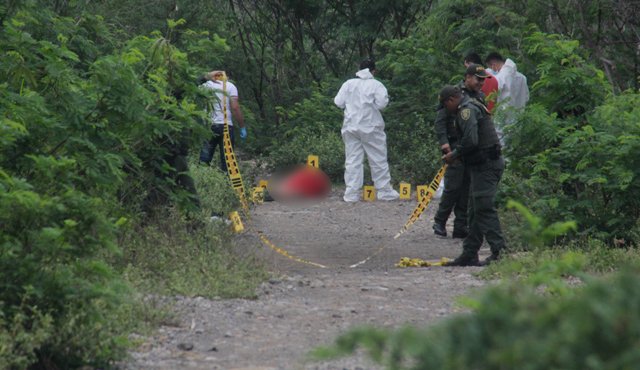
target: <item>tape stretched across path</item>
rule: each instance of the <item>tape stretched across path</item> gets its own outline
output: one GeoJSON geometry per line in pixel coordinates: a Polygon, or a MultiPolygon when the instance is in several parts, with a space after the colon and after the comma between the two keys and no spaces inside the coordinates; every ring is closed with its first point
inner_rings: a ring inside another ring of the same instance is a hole
{"type": "Polygon", "coordinates": [[[438,188],[441,181],[444,177],[447,167],[446,163],[440,169],[430,184],[427,190],[427,194],[422,198],[412,213],[408,220],[398,233],[393,237],[396,239],[410,228],[413,223],[415,223],[424,211],[429,204],[438,188]]]}
{"type": "MultiPolygon", "coordinates": [[[[225,161],[227,165],[227,170],[232,186],[238,197],[241,203],[245,216],[249,219],[249,207],[242,178],[240,172],[230,138],[226,100],[226,91],[227,77],[224,71],[222,73],[223,90],[222,99],[222,106],[224,121],[223,142],[225,154],[225,161]]],[[[445,164],[439,171],[427,189],[427,193],[421,200],[406,223],[401,230],[394,238],[395,240],[410,227],[420,216],[429,204],[443,177],[447,167],[445,164]]],[[[297,262],[321,268],[327,268],[327,266],[300,258],[292,255],[282,248],[278,247],[269,240],[262,232],[249,227],[249,229],[255,232],[263,243],[277,253],[287,258],[297,262]]],[[[388,246],[384,243],[381,247],[365,259],[350,266],[352,268],[356,267],[365,263],[378,254],[388,246]]]]}
{"type": "MultiPolygon", "coordinates": [[[[224,121],[223,141],[225,154],[225,161],[227,165],[227,170],[232,186],[236,193],[241,203],[245,216],[249,219],[249,207],[242,178],[234,151],[231,143],[228,120],[228,114],[226,100],[227,99],[226,92],[227,76],[223,70],[222,75],[223,90],[222,97],[222,106],[224,121]]],[[[252,231],[256,232],[263,243],[276,252],[294,261],[321,268],[326,268],[326,266],[297,257],[290,254],[285,250],[276,246],[259,231],[249,227],[252,231]]],[[[236,218],[240,219],[239,214],[236,218]]]]}
{"type": "MultiPolygon", "coordinates": [[[[430,184],[427,190],[427,194],[420,201],[412,213],[409,219],[398,233],[394,237],[395,240],[403,233],[408,230],[411,225],[418,219],[427,207],[438,188],[441,180],[442,180],[446,171],[447,165],[445,164],[440,169],[430,184]]],[[[365,263],[372,258],[377,255],[385,249],[388,246],[385,244],[368,257],[350,266],[351,269],[365,263]]]]}
{"type": "Polygon", "coordinates": [[[258,230],[258,234],[262,242],[278,253],[294,261],[302,263],[321,268],[327,268],[327,266],[317,263],[305,260],[301,258],[290,255],[287,251],[283,249],[276,246],[270,241],[260,232],[258,230]]]}

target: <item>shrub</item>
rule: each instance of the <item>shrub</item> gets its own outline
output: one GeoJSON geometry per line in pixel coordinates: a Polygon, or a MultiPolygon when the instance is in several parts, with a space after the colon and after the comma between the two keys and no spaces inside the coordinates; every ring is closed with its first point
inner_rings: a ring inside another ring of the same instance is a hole
{"type": "MultiPolygon", "coordinates": [[[[110,49],[112,39],[104,22],[98,17],[84,15],[74,19],[54,15],[44,6],[35,8],[35,2],[29,1],[11,7],[13,16],[4,17],[0,40],[0,183],[0,367],[23,368],[34,366],[49,368],[73,368],[85,365],[103,367],[122,355],[127,343],[126,335],[135,324],[124,318],[123,309],[131,306],[131,290],[105,261],[119,254],[116,238],[126,220],[124,215],[136,214],[149,189],[160,189],[175,205],[187,198],[168,174],[167,156],[185,143],[197,140],[201,129],[196,123],[201,111],[194,102],[197,87],[192,84],[186,55],[162,36],[134,38],[117,53],[110,49]]],[[[170,33],[182,22],[170,22],[170,33]]]]}
{"type": "Polygon", "coordinates": [[[334,105],[333,98],[317,90],[311,97],[302,101],[286,112],[288,118],[281,128],[282,133],[270,150],[269,165],[270,169],[279,169],[306,163],[308,154],[318,155],[321,169],[333,180],[341,179],[344,169],[344,145],[341,138],[340,129],[342,125],[342,112],[334,105]]]}
{"type": "Polygon", "coordinates": [[[530,199],[533,210],[547,220],[574,219],[580,227],[578,235],[599,238],[613,245],[615,240],[623,241],[617,245],[627,245],[637,243],[633,236],[638,234],[640,183],[638,160],[634,155],[640,148],[639,109],[640,95],[634,92],[603,98],[608,89],[602,75],[580,55],[577,43],[560,39],[552,35],[535,34],[527,39],[532,58],[540,60],[539,66],[540,80],[534,84],[533,94],[541,104],[530,105],[516,123],[507,129],[509,139],[506,151],[512,173],[505,183],[505,192],[514,199],[530,199]]]}
{"type": "MultiPolygon", "coordinates": [[[[640,94],[628,93],[621,96],[611,97],[586,118],[586,123],[580,127],[555,128],[563,135],[557,135],[558,140],[555,146],[544,148],[532,147],[529,154],[521,147],[512,152],[513,167],[515,180],[506,190],[512,197],[533,199],[532,208],[544,218],[551,220],[566,218],[574,219],[579,225],[581,234],[596,237],[614,244],[614,239],[623,242],[618,245],[628,245],[638,242],[634,237],[638,232],[637,225],[640,218],[640,205],[637,200],[640,195],[640,175],[637,158],[631,154],[640,150],[640,132],[636,123],[640,116],[640,94]]],[[[528,130],[529,122],[513,128],[517,138],[528,130]]],[[[525,147],[524,141],[518,141],[525,147]]]]}
{"type": "Polygon", "coordinates": [[[9,343],[2,343],[0,347],[7,348],[7,357],[23,358],[20,363],[31,364],[37,361],[54,363],[62,367],[74,367],[85,363],[98,365],[107,363],[119,354],[125,341],[123,328],[115,324],[116,309],[126,298],[126,289],[108,266],[98,258],[99,253],[113,253],[116,249],[114,242],[115,224],[104,214],[102,201],[73,189],[75,165],[73,160],[34,157],[34,176],[39,180],[33,184],[0,172],[0,223],[3,229],[0,239],[3,251],[0,257],[1,282],[0,297],[3,320],[0,337],[10,338],[9,343]],[[105,329],[97,332],[88,328],[97,326],[105,329]]]}
{"type": "Polygon", "coordinates": [[[359,347],[365,347],[373,359],[391,369],[515,369],[544,370],[554,368],[571,370],[594,369],[633,369],[640,359],[637,349],[637,339],[640,335],[640,277],[637,272],[626,271],[611,278],[591,281],[571,295],[557,296],[541,295],[533,286],[508,285],[490,288],[476,301],[474,312],[457,316],[427,329],[406,328],[398,330],[386,330],[367,328],[353,330],[337,339],[333,347],[317,350],[315,356],[322,358],[351,354],[359,347]]]}

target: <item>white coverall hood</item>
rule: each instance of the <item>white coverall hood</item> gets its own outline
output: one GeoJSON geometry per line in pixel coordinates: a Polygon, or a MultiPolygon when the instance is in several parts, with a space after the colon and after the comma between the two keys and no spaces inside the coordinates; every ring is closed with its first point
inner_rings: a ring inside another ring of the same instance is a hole
{"type": "Polygon", "coordinates": [[[372,73],[367,68],[361,70],[356,73],[357,78],[351,79],[344,83],[334,100],[335,104],[344,110],[344,118],[342,132],[349,131],[372,132],[375,127],[384,127],[384,122],[380,110],[384,109],[387,105],[389,100],[387,91],[383,84],[375,79],[372,73]]]}
{"type": "Polygon", "coordinates": [[[517,71],[517,66],[511,59],[507,59],[501,69],[497,74],[499,93],[497,101],[500,103],[504,103],[505,107],[523,108],[529,100],[529,91],[526,77],[521,73],[517,71]]]}
{"type": "Polygon", "coordinates": [[[368,68],[360,70],[356,74],[357,78],[351,79],[345,82],[340,89],[334,100],[335,104],[344,111],[344,119],[341,132],[345,146],[345,172],[344,176],[346,187],[344,200],[350,202],[358,201],[363,184],[363,160],[366,153],[370,167],[372,179],[377,190],[377,198],[381,200],[393,200],[398,198],[398,193],[391,187],[389,167],[387,160],[386,136],[384,132],[384,123],[380,110],[386,107],[389,101],[387,90],[381,82],[374,79],[373,75],[368,68]]]}

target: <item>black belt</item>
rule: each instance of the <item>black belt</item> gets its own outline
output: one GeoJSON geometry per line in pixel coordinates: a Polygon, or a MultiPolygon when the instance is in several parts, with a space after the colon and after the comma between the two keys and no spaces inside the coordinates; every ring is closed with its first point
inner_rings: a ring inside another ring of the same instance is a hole
{"type": "Polygon", "coordinates": [[[501,146],[498,144],[494,144],[496,145],[490,147],[484,148],[480,148],[473,152],[463,157],[465,164],[471,166],[479,165],[484,163],[488,160],[498,160],[501,156],[501,146]]]}

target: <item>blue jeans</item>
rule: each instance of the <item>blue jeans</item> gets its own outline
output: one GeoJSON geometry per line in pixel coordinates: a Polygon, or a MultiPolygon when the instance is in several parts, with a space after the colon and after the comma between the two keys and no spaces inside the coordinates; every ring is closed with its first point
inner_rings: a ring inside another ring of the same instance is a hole
{"type": "MultiPolygon", "coordinates": [[[[220,167],[223,172],[227,172],[227,164],[226,166],[224,147],[223,140],[224,124],[215,124],[211,126],[213,134],[210,140],[204,142],[203,146],[200,153],[200,161],[209,165],[213,158],[213,156],[217,146],[219,147],[220,159],[220,167]]],[[[234,133],[233,126],[229,126],[230,139],[233,147],[234,143],[234,133]]]]}

